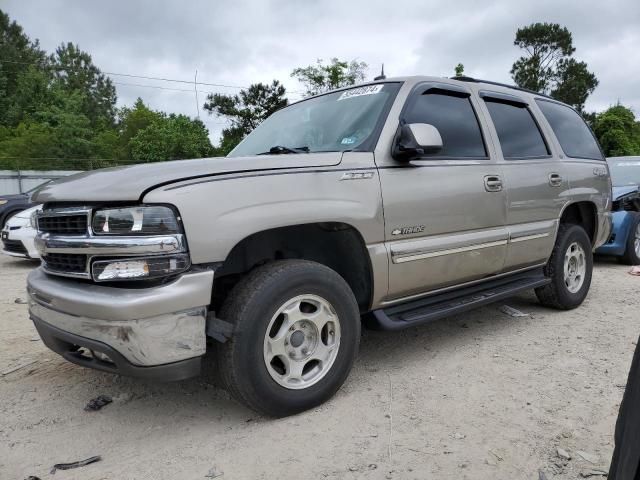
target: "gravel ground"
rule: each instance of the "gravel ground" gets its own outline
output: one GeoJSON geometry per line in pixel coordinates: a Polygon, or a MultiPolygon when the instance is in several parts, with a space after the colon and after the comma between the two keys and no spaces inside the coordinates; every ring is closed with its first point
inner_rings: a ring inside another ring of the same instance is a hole
{"type": "Polygon", "coordinates": [[[14,301],[25,296],[25,278],[34,264],[5,257],[0,259],[0,373],[0,433],[0,478],[10,480],[34,475],[46,479],[53,464],[101,455],[101,462],[55,474],[55,479],[318,479],[537,479],[541,469],[548,478],[573,479],[607,469],[613,447],[613,428],[640,326],[638,287],[640,279],[627,274],[628,269],[613,262],[597,263],[590,295],[582,307],[566,313],[541,308],[531,293],[508,300],[507,304],[531,315],[511,318],[495,305],[426,326],[397,333],[364,332],[359,358],[346,384],[333,399],[317,409],[279,421],[261,417],[235,403],[207,377],[170,384],[152,383],[109,375],[74,366],[44,347],[27,315],[27,306],[14,301]],[[82,410],[88,401],[100,394],[111,395],[115,401],[96,413],[82,410]],[[558,447],[566,451],[571,461],[558,456],[558,447]]]}

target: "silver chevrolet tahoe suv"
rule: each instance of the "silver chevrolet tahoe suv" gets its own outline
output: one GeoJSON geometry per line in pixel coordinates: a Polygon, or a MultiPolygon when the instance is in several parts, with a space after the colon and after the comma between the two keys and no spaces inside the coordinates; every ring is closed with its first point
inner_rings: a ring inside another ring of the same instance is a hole
{"type": "Polygon", "coordinates": [[[407,77],[381,80],[312,97],[278,111],[260,125],[226,157],[145,164],[81,173],[44,186],[34,200],[45,205],[38,218],[37,244],[44,262],[28,278],[30,316],[45,344],[71,362],[109,372],[165,380],[178,380],[200,374],[202,356],[209,351],[222,384],[241,402],[267,415],[283,416],[314,407],[330,398],[347,378],[357,354],[362,325],[389,331],[420,325],[534,288],[541,304],[560,309],[579,307],[589,291],[592,273],[592,250],[607,241],[610,231],[611,184],[607,165],[590,129],[573,108],[533,92],[470,78],[407,77]]]}

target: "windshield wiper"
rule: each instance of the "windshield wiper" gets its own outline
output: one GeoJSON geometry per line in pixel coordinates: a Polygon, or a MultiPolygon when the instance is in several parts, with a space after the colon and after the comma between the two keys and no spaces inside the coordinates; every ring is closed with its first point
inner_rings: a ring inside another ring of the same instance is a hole
{"type": "Polygon", "coordinates": [[[270,148],[269,151],[260,153],[257,155],[267,155],[271,154],[273,155],[282,154],[305,153],[309,153],[310,150],[308,146],[299,147],[295,148],[291,147],[277,145],[270,148]]]}

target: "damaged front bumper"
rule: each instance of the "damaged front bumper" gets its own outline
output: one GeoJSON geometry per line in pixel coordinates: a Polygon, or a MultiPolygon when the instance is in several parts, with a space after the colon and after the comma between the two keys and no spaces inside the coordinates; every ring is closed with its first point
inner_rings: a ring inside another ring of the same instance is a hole
{"type": "Polygon", "coordinates": [[[214,272],[209,270],[186,273],[169,283],[149,288],[119,288],[93,284],[48,275],[39,267],[28,276],[29,309],[30,315],[44,343],[67,360],[80,365],[119,374],[165,380],[178,380],[199,374],[201,357],[206,351],[205,323],[211,296],[214,272]]]}

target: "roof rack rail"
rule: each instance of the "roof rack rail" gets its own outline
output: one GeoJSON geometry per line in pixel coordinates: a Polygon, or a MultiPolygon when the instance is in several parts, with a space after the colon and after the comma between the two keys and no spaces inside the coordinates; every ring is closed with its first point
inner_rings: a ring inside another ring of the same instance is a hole
{"type": "Polygon", "coordinates": [[[451,79],[465,82],[484,83],[497,86],[505,87],[511,89],[525,92],[554,100],[556,100],[548,95],[528,89],[514,85],[507,84],[498,82],[479,79],[467,76],[455,76],[451,77],[451,79]]]}

